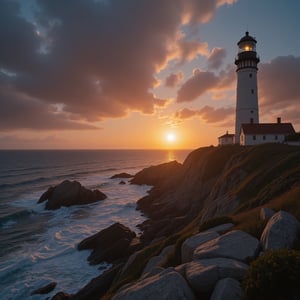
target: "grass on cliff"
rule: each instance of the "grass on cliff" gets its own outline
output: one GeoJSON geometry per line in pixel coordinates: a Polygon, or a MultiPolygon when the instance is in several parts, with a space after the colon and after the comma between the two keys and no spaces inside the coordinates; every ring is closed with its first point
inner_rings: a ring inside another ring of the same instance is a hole
{"type": "Polygon", "coordinates": [[[244,152],[236,156],[236,161],[223,177],[224,182],[229,179],[232,174],[236,174],[238,170],[242,173],[240,180],[231,188],[230,193],[236,195],[240,202],[237,212],[245,211],[264,204],[287,191],[295,184],[300,181],[300,148],[297,147],[279,144],[266,144],[253,147],[246,147],[244,152]]]}

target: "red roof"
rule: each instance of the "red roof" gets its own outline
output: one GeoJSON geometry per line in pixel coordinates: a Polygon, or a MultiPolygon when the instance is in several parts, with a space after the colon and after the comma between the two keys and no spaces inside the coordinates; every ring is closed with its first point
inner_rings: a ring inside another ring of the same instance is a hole
{"type": "Polygon", "coordinates": [[[260,135],[269,134],[285,134],[283,135],[295,134],[295,131],[292,124],[290,123],[251,123],[247,124],[242,124],[241,129],[244,133],[245,134],[256,134],[260,135]]]}

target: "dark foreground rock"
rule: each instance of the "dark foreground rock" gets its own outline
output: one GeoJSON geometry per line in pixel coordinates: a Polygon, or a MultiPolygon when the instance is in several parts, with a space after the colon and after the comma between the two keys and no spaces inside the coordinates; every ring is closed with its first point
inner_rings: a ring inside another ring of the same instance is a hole
{"type": "Polygon", "coordinates": [[[91,265],[98,264],[104,261],[112,263],[124,258],[128,257],[132,252],[136,250],[139,244],[134,243],[134,239],[136,236],[135,232],[132,231],[127,227],[119,223],[116,223],[92,236],[87,238],[80,242],[78,246],[78,250],[91,249],[93,250],[88,259],[91,265]]]}
{"type": "Polygon", "coordinates": [[[107,197],[105,194],[98,190],[91,190],[87,189],[81,185],[78,181],[72,181],[66,180],[54,187],[50,187],[45,193],[44,192],[37,203],[41,203],[47,200],[45,208],[49,210],[54,210],[59,208],[63,206],[67,207],[73,205],[78,205],[87,204],[95,202],[106,199],[107,197]]]}
{"type": "Polygon", "coordinates": [[[56,287],[57,283],[56,282],[52,282],[40,288],[35,290],[32,293],[31,291],[31,295],[40,294],[47,294],[52,291],[56,287]]]}

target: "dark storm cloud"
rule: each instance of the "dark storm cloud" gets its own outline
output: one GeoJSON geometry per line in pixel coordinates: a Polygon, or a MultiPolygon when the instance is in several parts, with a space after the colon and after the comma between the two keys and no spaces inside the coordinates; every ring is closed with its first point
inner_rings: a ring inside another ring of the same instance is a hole
{"type": "MultiPolygon", "coordinates": [[[[178,38],[178,31],[183,22],[206,22],[215,12],[218,3],[213,0],[162,0],[158,1],[148,0],[115,0],[105,1],[69,0],[44,0],[36,1],[35,11],[26,19],[21,13],[18,1],[2,0],[0,4],[0,35],[1,41],[0,56],[1,84],[9,85],[13,96],[10,100],[16,107],[22,103],[25,109],[26,105],[31,108],[32,116],[37,113],[36,122],[31,122],[32,127],[40,128],[38,113],[50,116],[57,120],[57,115],[49,108],[51,104],[61,104],[66,118],[84,119],[92,122],[107,117],[123,117],[130,109],[152,114],[155,106],[164,106],[167,102],[163,99],[157,99],[149,90],[157,83],[153,74],[167,64],[168,59],[174,58],[174,50],[176,43],[181,53],[177,54],[180,61],[189,60],[205,44],[197,42],[188,42],[178,38]],[[31,99],[38,99],[34,106],[31,99]]],[[[1,121],[4,128],[20,126],[21,110],[14,110],[15,123],[8,117],[1,121]]],[[[57,125],[67,128],[76,124],[72,121],[61,122],[57,125]]],[[[212,84],[213,74],[206,74],[207,84],[212,84]]]]}
{"type": "Polygon", "coordinates": [[[61,112],[47,104],[34,99],[29,99],[27,96],[15,94],[2,90],[0,93],[0,128],[3,132],[9,129],[15,129],[22,128],[39,130],[50,129],[89,129],[96,129],[96,127],[91,125],[85,124],[70,120],[66,114],[61,112]]]}

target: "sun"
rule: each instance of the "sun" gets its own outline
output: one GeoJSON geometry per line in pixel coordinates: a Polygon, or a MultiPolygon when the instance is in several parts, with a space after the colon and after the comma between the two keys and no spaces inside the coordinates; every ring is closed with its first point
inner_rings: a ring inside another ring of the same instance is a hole
{"type": "Polygon", "coordinates": [[[166,134],[166,141],[170,143],[172,143],[176,141],[176,135],[172,132],[170,132],[166,134]]]}

